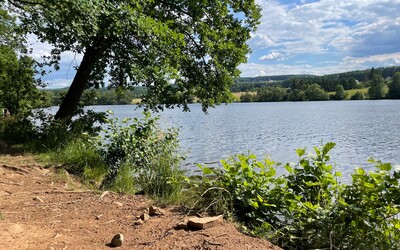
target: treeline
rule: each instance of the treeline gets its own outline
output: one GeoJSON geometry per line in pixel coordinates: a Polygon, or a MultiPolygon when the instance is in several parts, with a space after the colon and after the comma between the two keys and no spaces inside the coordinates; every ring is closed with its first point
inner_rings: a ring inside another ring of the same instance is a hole
{"type": "Polygon", "coordinates": [[[241,78],[237,79],[231,89],[234,92],[245,92],[256,91],[260,88],[279,86],[286,88],[291,88],[295,86],[294,88],[300,89],[304,88],[304,85],[317,84],[323,89],[328,92],[332,92],[335,91],[337,85],[341,85],[345,90],[368,87],[367,85],[363,85],[363,83],[367,83],[372,80],[373,76],[376,74],[385,79],[393,77],[395,73],[400,71],[400,66],[394,66],[392,67],[383,67],[364,70],[351,71],[343,73],[333,74],[321,76],[307,75],[290,75],[268,76],[249,78],[241,78]]]}
{"type": "Polygon", "coordinates": [[[385,98],[396,99],[400,99],[400,72],[396,72],[390,79],[384,78],[380,75],[375,73],[371,76],[371,80],[364,83],[359,83],[355,81],[346,80],[340,81],[341,80],[329,82],[329,89],[326,81],[313,81],[313,78],[309,78],[292,81],[290,88],[288,88],[281,86],[270,86],[259,88],[255,92],[255,94],[249,93],[240,96],[240,102],[266,102],[289,101],[312,101],[335,100],[342,100],[346,98],[348,94],[345,90],[354,89],[360,89],[359,91],[354,91],[350,99],[354,100],[367,99],[381,99],[385,98]],[[368,88],[368,90],[365,94],[360,88],[368,88]],[[330,83],[336,83],[336,86],[331,86],[330,83]]]}
{"type": "MultiPolygon", "coordinates": [[[[105,88],[101,89],[91,89],[85,90],[81,99],[81,104],[85,106],[96,105],[118,105],[131,104],[135,102],[135,100],[139,101],[140,98],[146,91],[144,87],[136,87],[133,89],[109,89],[105,88]]],[[[45,97],[46,101],[44,106],[59,106],[61,103],[68,89],[54,89],[52,90],[43,90],[42,92],[45,97]]]]}

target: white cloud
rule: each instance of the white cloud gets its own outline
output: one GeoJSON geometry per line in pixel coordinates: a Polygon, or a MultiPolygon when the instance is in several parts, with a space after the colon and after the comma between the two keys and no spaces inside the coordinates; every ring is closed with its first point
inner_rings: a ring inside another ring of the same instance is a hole
{"type": "Polygon", "coordinates": [[[56,78],[58,79],[53,79],[45,81],[48,83],[48,88],[54,88],[52,89],[61,88],[69,87],[71,84],[72,80],[70,80],[63,78],[56,78]]]}
{"type": "Polygon", "coordinates": [[[400,63],[400,52],[397,53],[389,54],[375,55],[363,57],[344,57],[343,61],[350,64],[355,64],[359,65],[360,64],[373,63],[377,63],[388,66],[391,65],[400,63]]]}
{"type": "Polygon", "coordinates": [[[250,41],[250,45],[255,49],[269,48],[280,46],[282,51],[289,53],[316,53],[326,51],[326,45],[331,46],[334,50],[351,52],[355,47],[353,43],[363,41],[358,37],[363,33],[374,33],[379,30],[388,32],[393,31],[397,34],[397,29],[400,25],[398,19],[398,12],[400,4],[400,0],[354,0],[350,1],[338,0],[325,0],[309,3],[305,0],[303,4],[293,6],[282,4],[278,1],[274,0],[258,0],[258,3],[263,7],[261,24],[256,32],[250,41]],[[390,19],[393,25],[375,25],[390,19]]]}
{"type": "Polygon", "coordinates": [[[281,53],[273,51],[273,52],[270,53],[266,55],[260,57],[259,60],[263,61],[272,60],[283,60],[285,59],[284,55],[281,54],[281,53]]]}

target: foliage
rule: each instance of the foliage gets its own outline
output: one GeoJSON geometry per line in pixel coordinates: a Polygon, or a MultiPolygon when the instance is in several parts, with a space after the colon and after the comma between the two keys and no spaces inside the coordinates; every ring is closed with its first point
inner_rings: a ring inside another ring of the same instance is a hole
{"type": "Polygon", "coordinates": [[[246,94],[242,94],[240,97],[240,102],[254,102],[256,99],[256,95],[249,93],[244,93],[246,94]]]}
{"type": "Polygon", "coordinates": [[[365,97],[363,93],[359,91],[355,92],[357,93],[353,93],[355,94],[351,96],[351,100],[361,100],[365,99],[365,97]]]}
{"type": "Polygon", "coordinates": [[[142,121],[137,118],[131,119],[124,119],[120,122],[117,118],[108,120],[108,128],[103,131],[104,135],[104,140],[98,139],[95,143],[101,155],[108,166],[108,173],[106,177],[103,181],[102,187],[107,187],[125,192],[134,192],[133,188],[138,189],[146,194],[162,198],[169,198],[178,197],[182,189],[183,172],[180,168],[180,163],[182,159],[178,151],[178,146],[177,131],[170,129],[164,131],[160,129],[157,122],[158,118],[151,117],[150,113],[145,112],[142,121]]]}
{"type": "Polygon", "coordinates": [[[370,86],[368,90],[368,98],[371,99],[380,99],[384,98],[387,92],[387,87],[381,75],[374,74],[370,83],[370,86]]]}
{"type": "Polygon", "coordinates": [[[64,169],[65,169],[69,172],[79,176],[84,180],[93,180],[97,182],[100,182],[107,172],[107,167],[105,163],[99,154],[96,148],[89,142],[87,137],[85,138],[82,137],[75,140],[70,140],[65,146],[50,152],[50,157],[54,162],[61,163],[64,169]]]}
{"type": "Polygon", "coordinates": [[[260,17],[260,8],[254,0],[182,1],[111,1],[67,0],[63,1],[53,0],[42,1],[38,3],[14,0],[8,0],[27,31],[37,35],[41,41],[47,42],[54,46],[52,64],[58,68],[61,53],[67,51],[83,54],[83,58],[69,91],[56,117],[62,119],[72,116],[73,110],[86,87],[103,85],[104,76],[109,75],[111,86],[142,85],[148,87],[143,101],[155,108],[171,107],[177,104],[188,110],[187,102],[194,97],[203,104],[204,109],[232,98],[229,88],[233,83],[232,78],[240,76],[237,66],[247,60],[246,56],[250,51],[247,41],[258,24],[260,17]]]}
{"type": "Polygon", "coordinates": [[[340,100],[341,100],[345,99],[347,94],[346,93],[342,85],[337,85],[335,88],[335,93],[331,99],[340,100]]]}
{"type": "Polygon", "coordinates": [[[290,101],[305,101],[306,99],[305,92],[303,90],[297,89],[292,89],[289,94],[288,99],[290,101]]]}
{"type": "Polygon", "coordinates": [[[306,100],[313,101],[317,101],[328,100],[329,98],[329,96],[327,92],[322,89],[319,85],[315,84],[308,85],[304,92],[306,99],[306,100]]]}
{"type": "Polygon", "coordinates": [[[288,98],[287,97],[286,89],[285,89],[281,87],[267,87],[265,88],[261,88],[257,90],[257,95],[256,97],[258,102],[271,102],[282,101],[288,98]]]}
{"type": "Polygon", "coordinates": [[[29,117],[27,119],[29,123],[29,127],[35,132],[27,143],[31,150],[36,151],[57,150],[82,137],[83,134],[94,136],[98,135],[101,129],[101,124],[106,121],[106,114],[103,112],[95,112],[91,110],[85,110],[82,108],[78,108],[75,119],[69,123],[65,123],[54,119],[54,116],[48,114],[42,110],[38,110],[29,117]]]}
{"type": "Polygon", "coordinates": [[[391,98],[396,99],[400,99],[400,72],[396,72],[398,73],[395,73],[390,84],[389,85],[388,97],[391,98]]]}
{"type": "Polygon", "coordinates": [[[244,230],[250,233],[264,236],[286,249],[398,249],[400,245],[400,221],[397,216],[400,212],[400,188],[399,184],[400,172],[392,170],[392,165],[375,161],[376,170],[368,173],[361,168],[355,170],[350,183],[346,184],[341,183],[337,180],[342,174],[334,171],[334,167],[330,163],[329,152],[336,144],[328,143],[322,147],[314,147],[315,155],[306,154],[305,149],[297,149],[299,160],[297,164],[284,164],[287,174],[283,175],[277,175],[277,168],[281,165],[267,158],[262,161],[257,161],[254,155],[238,155],[222,162],[222,168],[210,168],[206,166],[199,166],[203,173],[201,180],[193,180],[192,184],[199,194],[200,199],[199,206],[208,206],[215,211],[232,216],[242,223],[244,230]]]}

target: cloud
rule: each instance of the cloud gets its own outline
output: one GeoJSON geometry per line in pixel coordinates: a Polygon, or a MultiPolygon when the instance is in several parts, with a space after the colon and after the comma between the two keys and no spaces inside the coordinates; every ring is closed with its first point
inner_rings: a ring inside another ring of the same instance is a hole
{"type": "Polygon", "coordinates": [[[285,59],[284,55],[281,54],[281,53],[273,51],[273,52],[270,53],[266,55],[260,57],[259,60],[263,61],[274,60],[283,60],[285,59]]]}
{"type": "Polygon", "coordinates": [[[71,84],[72,80],[70,80],[63,78],[56,78],[58,79],[53,79],[45,81],[48,83],[48,88],[53,89],[69,87],[71,84]]]}
{"type": "Polygon", "coordinates": [[[384,66],[390,66],[396,64],[400,64],[400,51],[396,53],[388,54],[374,55],[363,57],[351,57],[349,56],[344,58],[343,61],[349,64],[355,64],[359,65],[372,63],[376,63],[380,64],[384,66]]]}
{"type": "Polygon", "coordinates": [[[272,0],[255,0],[262,8],[262,15],[261,24],[248,42],[254,53],[249,58],[250,65],[241,65],[240,68],[245,76],[255,76],[262,71],[268,74],[280,74],[284,73],[295,74],[309,73],[324,74],[382,66],[400,64],[396,53],[400,53],[400,19],[398,15],[400,0],[300,0],[296,1],[272,0]],[[260,60],[269,63],[265,66],[260,60]],[[286,60],[289,55],[291,60],[286,60]],[[285,59],[285,64],[281,63],[285,59]]]}

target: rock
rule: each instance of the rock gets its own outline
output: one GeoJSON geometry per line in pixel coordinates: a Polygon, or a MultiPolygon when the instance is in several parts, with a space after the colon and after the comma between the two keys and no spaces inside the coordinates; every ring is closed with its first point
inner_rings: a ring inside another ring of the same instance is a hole
{"type": "Polygon", "coordinates": [[[218,215],[220,216],[211,217],[207,217],[201,218],[193,217],[188,219],[187,226],[192,229],[204,229],[212,227],[222,222],[223,220],[223,215],[218,215]]]}
{"type": "Polygon", "coordinates": [[[149,214],[150,216],[157,215],[163,215],[165,214],[165,210],[162,209],[158,207],[154,206],[150,206],[149,209],[149,214]]]}
{"type": "Polygon", "coordinates": [[[142,221],[146,221],[150,219],[150,218],[149,214],[145,213],[143,213],[140,217],[140,218],[142,221]]]}
{"type": "Polygon", "coordinates": [[[124,238],[123,234],[117,234],[112,238],[111,242],[111,246],[116,247],[122,246],[124,239],[124,238]]]}
{"type": "Polygon", "coordinates": [[[120,202],[114,202],[112,203],[118,206],[121,207],[124,205],[120,202]]]}
{"type": "Polygon", "coordinates": [[[142,219],[138,219],[138,220],[134,222],[134,225],[139,226],[139,225],[143,225],[143,223],[144,223],[142,219]]]}
{"type": "Polygon", "coordinates": [[[182,222],[179,222],[174,228],[177,230],[184,229],[188,229],[188,224],[187,226],[188,221],[186,220],[182,222]]]}

